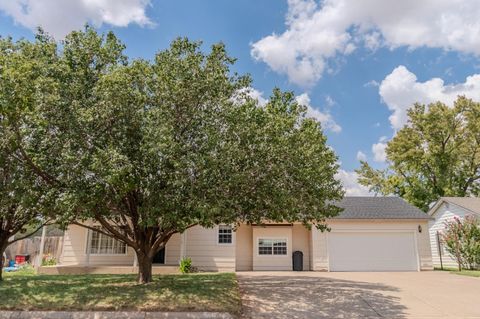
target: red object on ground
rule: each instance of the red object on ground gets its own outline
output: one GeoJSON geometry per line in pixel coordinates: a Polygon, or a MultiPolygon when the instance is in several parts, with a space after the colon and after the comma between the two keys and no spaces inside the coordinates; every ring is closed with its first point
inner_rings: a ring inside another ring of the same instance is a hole
{"type": "Polygon", "coordinates": [[[15,258],[15,263],[18,264],[23,264],[29,261],[29,259],[30,255],[16,255],[15,258]]]}

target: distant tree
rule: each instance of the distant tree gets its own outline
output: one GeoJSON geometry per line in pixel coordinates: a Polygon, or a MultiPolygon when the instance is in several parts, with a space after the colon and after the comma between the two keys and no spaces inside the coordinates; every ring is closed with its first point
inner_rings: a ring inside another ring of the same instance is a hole
{"type": "MultiPolygon", "coordinates": [[[[340,209],[330,203],[342,197],[341,184],[333,178],[338,168],[336,155],[326,144],[326,138],[318,121],[305,118],[305,107],[297,104],[292,93],[274,91],[268,104],[263,107],[247,95],[251,78],[230,73],[230,68],[234,61],[227,53],[223,44],[213,45],[209,54],[202,53],[200,43],[182,39],[175,40],[169,48],[158,53],[153,61],[129,60],[123,55],[124,47],[112,33],[103,36],[88,28],[83,32],[74,32],[67,36],[61,51],[57,50],[39,78],[39,85],[30,87],[34,96],[30,111],[12,112],[8,116],[19,116],[23,123],[15,140],[15,149],[21,163],[58,193],[56,205],[66,223],[72,221],[80,225],[116,238],[134,249],[139,263],[139,282],[146,283],[152,280],[152,260],[173,235],[196,225],[210,227],[219,223],[261,223],[267,221],[301,221],[305,224],[325,228],[325,219],[338,213],[340,209]],[[86,221],[94,219],[102,227],[96,228],[86,221]]],[[[52,39],[40,35],[35,45],[41,48],[53,46],[52,39]]],[[[26,61],[37,57],[25,57],[26,61]]]]}
{"type": "Polygon", "coordinates": [[[408,112],[408,124],[402,128],[388,144],[386,149],[388,168],[384,170],[373,169],[367,162],[361,162],[361,167],[356,171],[359,175],[359,183],[369,187],[374,192],[386,195],[393,194],[403,197],[409,202],[426,211],[430,203],[442,196],[478,196],[480,192],[480,104],[464,97],[459,97],[452,108],[440,102],[427,105],[415,104],[408,112]]]}

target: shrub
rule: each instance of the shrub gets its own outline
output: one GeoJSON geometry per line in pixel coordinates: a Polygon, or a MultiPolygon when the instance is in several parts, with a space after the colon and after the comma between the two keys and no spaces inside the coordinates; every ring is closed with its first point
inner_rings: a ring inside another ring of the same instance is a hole
{"type": "Polygon", "coordinates": [[[47,254],[43,256],[42,261],[42,266],[52,266],[56,265],[56,261],[55,257],[54,257],[49,254],[47,254]]]}
{"type": "Polygon", "coordinates": [[[181,273],[186,274],[186,273],[190,273],[194,271],[194,269],[192,265],[192,261],[190,257],[185,257],[181,259],[179,267],[181,273]]]}
{"type": "Polygon", "coordinates": [[[447,251],[455,258],[459,266],[459,269],[463,268],[474,269],[480,267],[480,222],[475,216],[466,216],[463,221],[456,217],[452,221],[444,223],[446,227],[442,237],[442,238],[446,246],[447,251]]]}

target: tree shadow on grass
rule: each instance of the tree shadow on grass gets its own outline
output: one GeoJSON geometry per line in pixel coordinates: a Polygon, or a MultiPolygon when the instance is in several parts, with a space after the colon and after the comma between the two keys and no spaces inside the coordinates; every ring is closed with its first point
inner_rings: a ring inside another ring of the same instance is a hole
{"type": "Polygon", "coordinates": [[[159,311],[223,311],[238,312],[240,308],[240,303],[234,274],[196,274],[192,275],[166,275],[154,276],[154,280],[151,284],[141,285],[135,283],[135,275],[49,275],[7,278],[0,286],[0,309],[9,310],[132,310],[159,311]]]}
{"type": "Polygon", "coordinates": [[[397,288],[390,286],[357,281],[343,280],[322,277],[305,276],[299,275],[291,276],[259,276],[239,275],[239,282],[242,295],[243,305],[242,311],[244,318],[274,318],[279,319],[292,318],[406,318],[406,307],[402,305],[397,297],[391,296],[391,292],[397,292],[397,288]]]}

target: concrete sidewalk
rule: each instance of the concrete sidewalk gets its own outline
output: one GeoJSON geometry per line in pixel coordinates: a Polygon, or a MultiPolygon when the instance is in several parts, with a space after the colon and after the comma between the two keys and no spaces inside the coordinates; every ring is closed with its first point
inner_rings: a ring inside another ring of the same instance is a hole
{"type": "Polygon", "coordinates": [[[109,311],[87,311],[83,312],[53,311],[0,311],[0,319],[168,319],[232,319],[235,317],[227,313],[203,312],[141,312],[109,311]]]}

